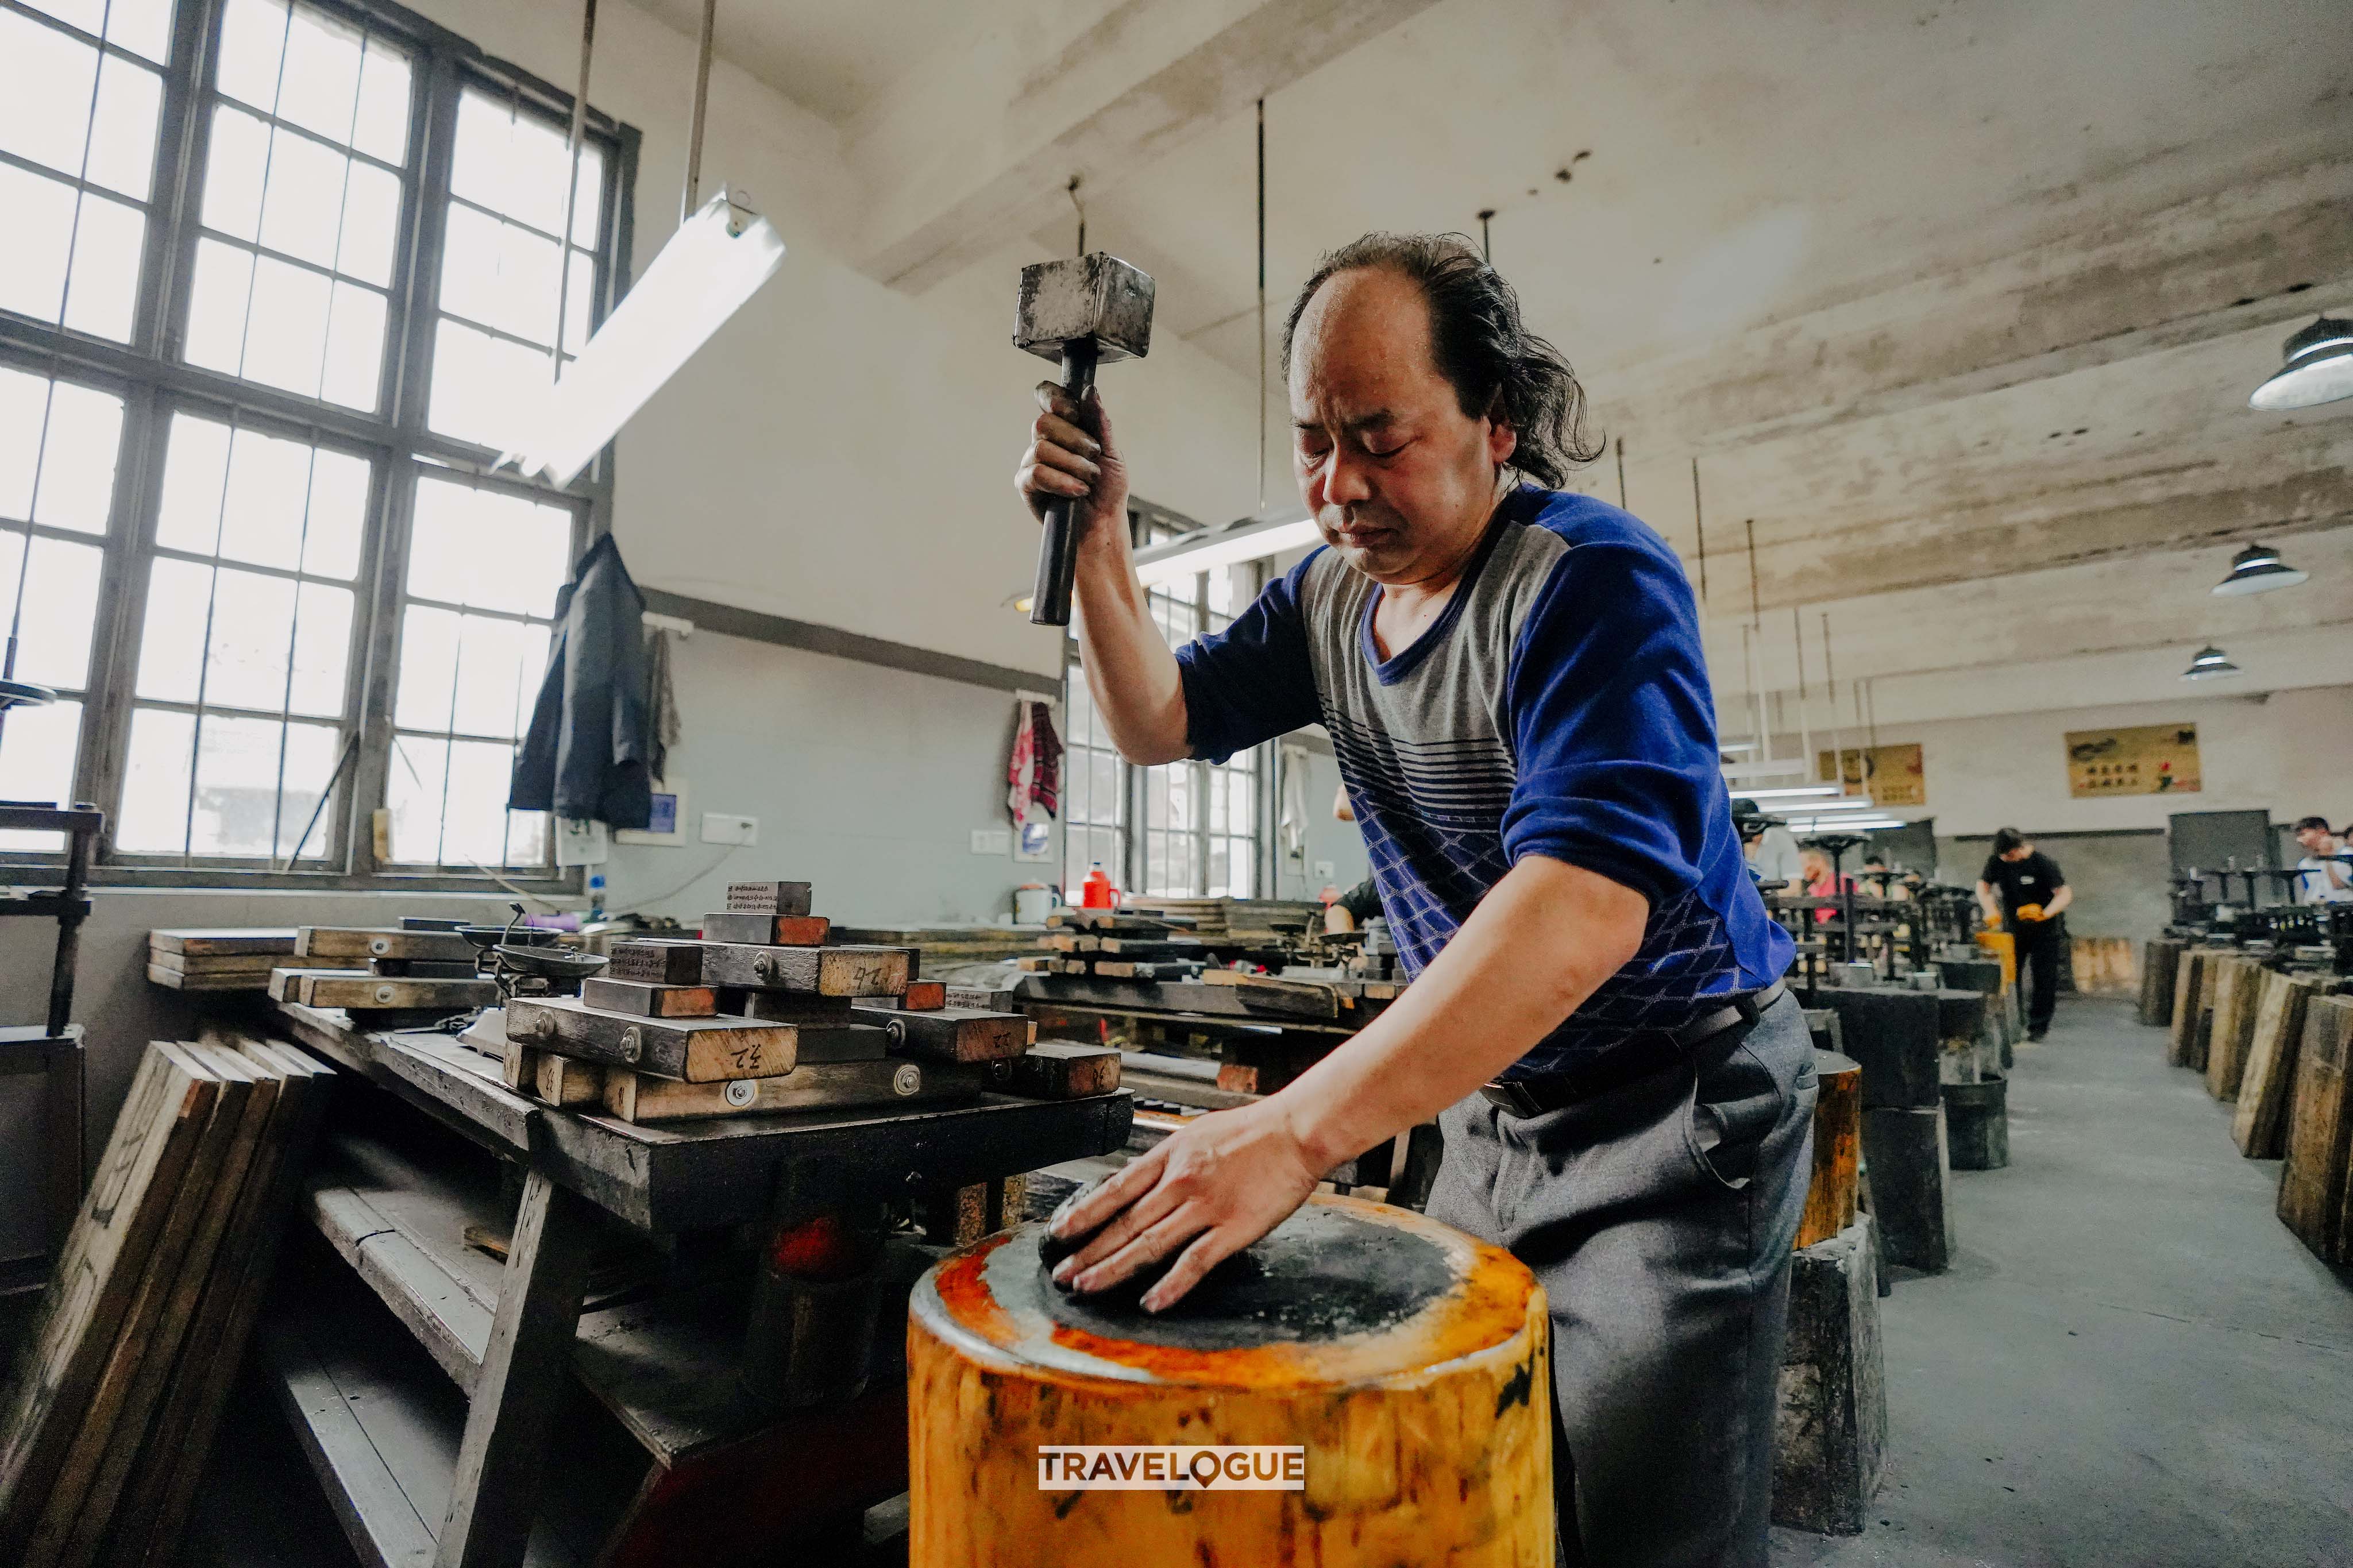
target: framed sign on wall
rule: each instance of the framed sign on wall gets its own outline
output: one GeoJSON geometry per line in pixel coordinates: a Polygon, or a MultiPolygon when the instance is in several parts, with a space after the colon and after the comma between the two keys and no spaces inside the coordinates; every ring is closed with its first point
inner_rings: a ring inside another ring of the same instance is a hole
{"type": "Polygon", "coordinates": [[[1874,805],[1915,807],[1926,805],[1923,748],[1918,742],[1860,748],[1844,748],[1840,753],[1841,763],[1834,780],[1831,751],[1818,752],[1816,779],[1822,782],[1838,782],[1850,794],[1866,795],[1874,805]]]}
{"type": "Polygon", "coordinates": [[[2111,795],[2198,793],[2200,789],[2200,758],[2196,724],[2176,723],[2065,733],[2071,795],[2079,799],[2111,795]]]}

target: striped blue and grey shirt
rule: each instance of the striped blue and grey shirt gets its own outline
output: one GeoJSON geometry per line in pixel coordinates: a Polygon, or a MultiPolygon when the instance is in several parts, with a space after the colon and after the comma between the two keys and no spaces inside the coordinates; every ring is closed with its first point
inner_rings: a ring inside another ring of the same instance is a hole
{"type": "Polygon", "coordinates": [[[1322,548],[1272,584],[1229,629],[1179,649],[1192,753],[1214,760],[1316,721],[1326,726],[1407,972],[1422,969],[1512,865],[1530,853],[1580,866],[1643,893],[1651,908],[1637,954],[1506,1076],[1544,1073],[1648,1028],[1671,1027],[1778,977],[1794,954],[1746,876],[1719,767],[1712,701],[1692,594],[1679,563],[1662,540],[1637,518],[1592,499],[1523,487],[1507,497],[1442,616],[1409,647],[1384,661],[1375,649],[1371,622],[1382,588],[1322,548]]]}

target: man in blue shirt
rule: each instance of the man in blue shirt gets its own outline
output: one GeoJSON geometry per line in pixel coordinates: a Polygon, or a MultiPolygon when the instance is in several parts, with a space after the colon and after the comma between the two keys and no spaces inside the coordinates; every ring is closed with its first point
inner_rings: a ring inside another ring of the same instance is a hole
{"type": "Polygon", "coordinates": [[[1325,542],[1224,632],[1171,654],[1134,572],[1124,524],[1127,475],[1099,397],[1078,406],[1049,384],[1017,482],[1035,510],[1054,496],[1079,501],[1081,650],[1098,712],[1132,763],[1219,757],[1316,721],[1327,727],[1411,985],[1377,1020],[1278,1095],[1198,1121],[1112,1177],[1057,1228],[1087,1240],[1055,1278],[1084,1291],[1166,1267],[1142,1300],[1157,1310],[1293,1212],[1331,1166],[1442,1110],[1447,1149],[1429,1212],[1514,1251],[1544,1279],[1554,1321],[1557,1517],[1569,1562],[1762,1563],[1791,1246],[1805,1197],[1814,1083],[1809,1032],[1778,980],[1792,953],[1747,877],[1723,781],[1694,604],[1676,558],[1654,531],[1619,509],[1556,489],[1581,450],[1582,393],[1558,352],[1525,330],[1510,287],[1455,237],[1371,236],[1324,258],[1290,311],[1283,347],[1300,487],[1325,542]]]}

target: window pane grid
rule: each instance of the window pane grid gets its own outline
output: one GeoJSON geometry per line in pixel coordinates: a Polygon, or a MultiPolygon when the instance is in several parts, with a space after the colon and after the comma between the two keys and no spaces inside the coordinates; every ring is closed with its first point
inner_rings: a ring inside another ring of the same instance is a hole
{"type": "MultiPolygon", "coordinates": [[[[403,870],[500,863],[538,872],[551,859],[544,820],[504,813],[511,763],[546,662],[554,588],[567,575],[586,497],[522,483],[466,482],[540,519],[468,548],[359,549],[361,533],[417,534],[406,485],[375,471],[386,461],[447,468],[401,432],[431,408],[447,335],[544,376],[554,342],[573,358],[586,341],[606,279],[612,161],[633,145],[627,132],[591,132],[575,165],[554,110],[458,43],[411,35],[404,21],[297,0],[0,0],[0,310],[32,319],[17,335],[58,345],[0,360],[0,624],[17,636],[17,676],[55,688],[62,701],[11,713],[0,733],[0,798],[96,798],[111,811],[107,862],[281,869],[299,845],[303,869],[375,870],[383,859],[342,820],[384,804],[429,806],[433,853],[398,857],[403,870]],[[149,293],[168,302],[160,352],[244,382],[358,410],[324,433],[282,398],[197,395],[133,368],[115,392],[50,379],[67,332],[108,336],[152,357],[153,342],[132,342],[149,293]],[[290,441],[302,458],[290,510],[238,507],[216,467],[209,510],[190,513],[167,457],[197,408],[227,445],[290,441]],[[406,311],[417,276],[448,278],[445,255],[405,250],[417,199],[442,202],[488,234],[509,314],[457,298],[406,311]],[[445,645],[437,700],[413,710],[426,685],[393,670],[393,703],[360,724],[358,652],[375,618],[396,651],[419,616],[445,645]],[[428,96],[443,115],[475,100],[494,109],[512,148],[488,165],[422,146],[428,96]],[[186,205],[161,200],[157,169],[175,170],[185,146],[158,147],[166,106],[198,164],[186,205]],[[111,527],[118,451],[153,453],[121,500],[125,527],[111,527]],[[444,562],[444,577],[382,584],[379,561],[444,562]],[[396,363],[427,370],[417,404],[388,409],[396,363]],[[452,554],[483,557],[471,586],[445,580],[452,554]],[[576,217],[565,236],[565,176],[577,167],[576,217]],[[394,801],[392,786],[421,771],[432,787],[394,801]],[[327,485],[335,461],[357,469],[356,489],[327,485]],[[478,681],[485,664],[515,679],[478,681]]],[[[0,855],[63,853],[57,835],[0,835],[0,855]]]]}
{"type": "Polygon", "coordinates": [[[161,59],[169,37],[169,5],[163,6],[158,34],[154,0],[99,0],[78,7],[7,5],[0,8],[0,211],[7,214],[5,246],[0,246],[0,309],[118,342],[130,341],[136,317],[139,262],[144,250],[164,77],[150,60],[105,38],[134,37],[161,59]],[[74,24],[77,18],[97,23],[98,32],[74,24]]]}
{"type": "Polygon", "coordinates": [[[470,85],[461,92],[451,171],[427,423],[437,433],[493,449],[511,449],[522,437],[514,419],[554,374],[551,357],[560,334],[565,362],[575,357],[592,331],[599,277],[595,247],[601,222],[605,154],[600,145],[584,140],[575,171],[563,131],[522,106],[519,89],[501,96],[470,85]],[[569,242],[559,243],[567,178],[575,194],[569,242]]]}
{"type": "Polygon", "coordinates": [[[226,0],[212,89],[206,97],[209,137],[183,354],[191,363],[371,413],[380,405],[392,277],[406,191],[410,66],[407,53],[379,36],[287,0],[226,0]]]}
{"type": "Polygon", "coordinates": [[[128,767],[115,840],[121,852],[215,862],[330,858],[332,786],[347,740],[350,659],[370,465],[358,456],[178,410],[172,415],[133,695],[128,767]]]}
{"type": "MultiPolygon", "coordinates": [[[[1145,805],[1144,895],[1255,897],[1257,816],[1255,790],[1259,749],[1251,749],[1219,765],[1192,759],[1147,768],[1142,776],[1145,805]]],[[[1233,609],[1255,590],[1257,566],[1249,563],[1198,574],[1192,581],[1153,587],[1148,595],[1153,616],[1173,647],[1231,625],[1233,609]]],[[[1145,542],[1157,543],[1181,535],[1155,522],[1145,542]]]]}
{"type": "Polygon", "coordinates": [[[1114,882],[1125,885],[1126,816],[1123,767],[1077,664],[1066,668],[1064,711],[1067,717],[1061,802],[1064,830],[1064,895],[1075,900],[1090,870],[1099,863],[1114,882]]]}
{"type": "Polygon", "coordinates": [[[509,777],[547,664],[556,593],[569,568],[575,516],[573,509],[435,468],[418,472],[407,581],[403,587],[388,796],[393,819],[391,859],[406,865],[543,866],[550,849],[546,813],[505,810],[509,777]]]}
{"type": "MultiPolygon", "coordinates": [[[[12,710],[0,729],[0,798],[67,802],[74,794],[74,772],[89,686],[100,584],[124,413],[122,399],[102,390],[0,365],[0,672],[58,690],[57,704],[12,710]]],[[[58,852],[64,847],[61,834],[0,831],[0,851],[58,852]]]]}

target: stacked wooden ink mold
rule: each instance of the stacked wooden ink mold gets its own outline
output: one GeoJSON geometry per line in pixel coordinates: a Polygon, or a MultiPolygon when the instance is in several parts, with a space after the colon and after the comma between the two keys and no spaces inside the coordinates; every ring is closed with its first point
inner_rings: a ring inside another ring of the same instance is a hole
{"type": "Polygon", "coordinates": [[[1061,908],[1046,917],[1050,931],[1040,942],[1053,956],[1017,959],[1017,967],[1028,973],[1097,975],[1109,978],[1155,981],[1179,981],[1196,978],[1215,956],[1191,931],[1189,921],[1180,917],[1164,918],[1133,915],[1109,910],[1061,908]]]}
{"type": "Polygon", "coordinates": [[[700,940],[634,940],[615,944],[606,973],[584,982],[580,998],[513,998],[505,1008],[506,1081],[548,1103],[601,1111],[630,1122],[867,1107],[913,1107],[969,1097],[987,1089],[1062,1099],[1116,1088],[1117,1058],[1075,1066],[1064,1052],[1031,1055],[1034,1026],[1024,1015],[989,1005],[1001,993],[961,993],[921,977],[916,948],[826,943],[830,922],[811,913],[807,882],[742,882],[729,885],[726,910],[704,916],[700,940]]]}
{"type": "Polygon", "coordinates": [[[353,1012],[424,1010],[455,1012],[497,1003],[497,984],[477,973],[476,950],[465,938],[439,922],[418,922],[435,929],[302,926],[295,933],[294,952],[301,967],[274,967],[269,976],[269,995],[278,1000],[353,1012]]]}

